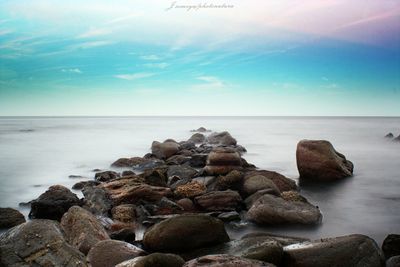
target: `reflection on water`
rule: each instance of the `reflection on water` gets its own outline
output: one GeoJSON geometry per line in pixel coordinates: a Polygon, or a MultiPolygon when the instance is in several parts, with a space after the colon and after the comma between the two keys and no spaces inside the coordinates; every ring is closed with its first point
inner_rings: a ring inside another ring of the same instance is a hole
{"type": "MultiPolygon", "coordinates": [[[[313,203],[319,206],[324,216],[322,225],[315,227],[258,227],[251,224],[244,226],[230,226],[230,235],[240,236],[250,231],[264,231],[315,238],[353,233],[368,234],[379,242],[390,232],[400,232],[400,174],[399,169],[400,143],[390,142],[382,137],[391,131],[397,136],[400,132],[400,118],[302,118],[256,117],[252,118],[236,117],[182,117],[160,118],[133,117],[132,118],[0,118],[0,206],[18,207],[18,202],[26,202],[35,198],[52,184],[63,184],[70,187],[80,179],[70,179],[68,175],[94,176],[93,168],[106,169],[117,157],[142,156],[148,152],[152,141],[172,138],[183,141],[191,136],[190,130],[203,126],[217,131],[228,130],[248,151],[244,158],[261,168],[276,171],[296,180],[298,176],[295,158],[296,143],[302,139],[323,139],[330,140],[338,151],[346,155],[355,165],[354,177],[332,184],[301,183],[301,192],[313,203]]],[[[20,208],[25,215],[29,209],[20,208]]]]}

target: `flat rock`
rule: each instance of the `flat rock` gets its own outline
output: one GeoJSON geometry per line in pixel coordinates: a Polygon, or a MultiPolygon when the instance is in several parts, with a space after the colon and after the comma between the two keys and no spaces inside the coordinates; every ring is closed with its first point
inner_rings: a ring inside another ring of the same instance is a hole
{"type": "Polygon", "coordinates": [[[0,229],[10,228],[18,225],[25,222],[25,218],[24,215],[17,210],[10,208],[0,208],[0,229]]]}
{"type": "Polygon", "coordinates": [[[175,195],[182,198],[190,198],[201,195],[206,193],[207,189],[205,185],[204,184],[197,181],[191,181],[191,182],[181,185],[177,186],[174,192],[175,195]]]}
{"type": "Polygon", "coordinates": [[[242,199],[238,192],[230,190],[224,191],[212,191],[197,197],[195,197],[195,203],[203,209],[207,211],[230,211],[238,209],[239,204],[242,202],[242,199]]]}
{"type": "Polygon", "coordinates": [[[187,262],[182,267],[201,267],[205,266],[210,267],[267,267],[272,267],[276,265],[260,261],[253,260],[225,254],[219,254],[215,255],[208,255],[197,258],[187,262]]]}

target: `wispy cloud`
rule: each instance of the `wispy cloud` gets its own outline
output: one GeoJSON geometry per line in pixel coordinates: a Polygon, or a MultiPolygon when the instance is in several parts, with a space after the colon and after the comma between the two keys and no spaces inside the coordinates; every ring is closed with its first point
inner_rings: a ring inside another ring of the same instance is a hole
{"type": "Polygon", "coordinates": [[[74,45],[73,45],[69,48],[74,49],[80,49],[78,48],[86,49],[96,47],[104,46],[109,45],[115,43],[111,41],[93,41],[91,42],[85,42],[74,45]]]}
{"type": "Polygon", "coordinates": [[[165,62],[162,62],[158,63],[147,63],[142,65],[148,68],[153,68],[164,69],[168,67],[169,66],[171,65],[165,62]]]}
{"type": "Polygon", "coordinates": [[[146,55],[140,56],[140,59],[145,60],[152,61],[156,61],[161,59],[162,58],[158,56],[153,54],[154,55],[146,55]]]}
{"type": "Polygon", "coordinates": [[[66,73],[71,73],[82,74],[82,71],[78,68],[73,68],[69,69],[61,69],[61,72],[66,73]]]}
{"type": "Polygon", "coordinates": [[[134,18],[136,18],[140,15],[137,13],[131,13],[131,14],[124,16],[117,17],[113,19],[106,22],[105,24],[114,24],[118,23],[125,22],[134,18]]]}
{"type": "Polygon", "coordinates": [[[108,28],[98,28],[94,29],[91,29],[77,36],[77,38],[89,38],[94,37],[107,35],[112,33],[112,30],[108,28]]]}
{"type": "Polygon", "coordinates": [[[15,32],[12,30],[0,30],[0,36],[6,35],[15,32]]]}
{"type": "Polygon", "coordinates": [[[125,80],[135,80],[140,79],[147,78],[151,77],[155,75],[155,73],[140,72],[138,73],[128,74],[124,74],[114,75],[114,77],[125,80]]]}
{"type": "Polygon", "coordinates": [[[192,86],[191,85],[190,91],[196,91],[198,92],[210,90],[221,90],[226,89],[227,85],[226,83],[219,78],[214,76],[199,76],[195,79],[201,81],[201,83],[196,84],[192,86]]]}

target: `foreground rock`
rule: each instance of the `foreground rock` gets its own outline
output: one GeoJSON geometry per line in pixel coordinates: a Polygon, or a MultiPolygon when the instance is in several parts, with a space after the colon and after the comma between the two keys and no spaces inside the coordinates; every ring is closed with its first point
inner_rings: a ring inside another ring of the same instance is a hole
{"type": "Polygon", "coordinates": [[[17,210],[10,208],[0,208],[0,229],[10,228],[18,225],[25,222],[25,218],[23,214],[22,214],[17,210]]]}
{"type": "Polygon", "coordinates": [[[317,241],[301,243],[285,247],[284,260],[283,266],[311,266],[315,267],[336,266],[373,267],[384,266],[383,256],[375,241],[366,236],[360,235],[349,235],[340,237],[317,240],[317,241]]]}
{"type": "Polygon", "coordinates": [[[272,180],[262,175],[255,175],[253,176],[245,177],[242,190],[245,195],[251,195],[261,190],[269,189],[276,195],[280,195],[280,191],[272,180]]]}
{"type": "Polygon", "coordinates": [[[174,254],[154,253],[147,256],[138,257],[131,260],[125,261],[115,266],[117,267],[181,267],[184,265],[185,261],[179,256],[174,254]]]}
{"type": "Polygon", "coordinates": [[[271,267],[275,266],[275,265],[260,261],[247,259],[235,256],[224,254],[218,254],[216,255],[209,255],[194,259],[185,263],[183,266],[186,267],[201,267],[205,266],[210,267],[245,267],[243,266],[250,267],[271,267]]]}
{"type": "Polygon", "coordinates": [[[246,215],[248,219],[259,224],[273,225],[276,224],[316,224],[320,222],[322,218],[322,216],[318,208],[307,202],[297,201],[287,201],[282,198],[267,194],[266,194],[256,199],[246,215]]]}
{"type": "Polygon", "coordinates": [[[153,226],[146,231],[144,235],[143,242],[146,248],[153,251],[168,252],[180,252],[229,241],[229,237],[225,230],[223,222],[218,219],[205,215],[180,215],[163,221],[153,226]]]}
{"type": "Polygon", "coordinates": [[[75,206],[80,206],[81,202],[76,195],[72,193],[69,189],[63,186],[59,185],[55,185],[50,187],[47,191],[31,202],[31,210],[29,214],[30,218],[43,219],[48,219],[55,220],[59,221],[65,212],[67,212],[70,207],[75,206]]]}
{"type": "Polygon", "coordinates": [[[76,249],[68,244],[64,239],[60,228],[57,222],[49,220],[32,220],[15,227],[0,236],[0,266],[21,266],[25,267],[32,266],[51,266],[82,267],[87,266],[84,255],[76,249]]]}
{"type": "Polygon", "coordinates": [[[347,177],[352,176],[353,172],[353,163],[347,159],[344,155],[336,151],[330,142],[322,140],[315,141],[313,140],[303,140],[298,143],[296,153],[297,166],[301,178],[319,181],[332,181],[341,179],[347,177]]]}
{"type": "Polygon", "coordinates": [[[84,209],[77,206],[73,206],[64,215],[61,220],[61,227],[65,234],[66,239],[68,243],[75,247],[79,249],[82,253],[87,254],[92,247],[100,241],[110,239],[107,233],[100,222],[90,213],[84,209]]]}
{"type": "Polygon", "coordinates": [[[387,236],[383,242],[382,247],[382,249],[387,259],[394,256],[400,255],[400,235],[396,234],[391,234],[387,236]]]}
{"type": "Polygon", "coordinates": [[[125,261],[136,257],[145,255],[145,252],[141,249],[135,246],[125,242],[113,240],[107,240],[97,243],[89,252],[87,258],[91,267],[113,267],[118,264],[125,261]]]}
{"type": "Polygon", "coordinates": [[[208,156],[207,160],[207,164],[203,170],[209,175],[224,175],[234,170],[242,170],[242,161],[239,153],[235,151],[235,150],[231,148],[218,147],[213,149],[208,156]]]}

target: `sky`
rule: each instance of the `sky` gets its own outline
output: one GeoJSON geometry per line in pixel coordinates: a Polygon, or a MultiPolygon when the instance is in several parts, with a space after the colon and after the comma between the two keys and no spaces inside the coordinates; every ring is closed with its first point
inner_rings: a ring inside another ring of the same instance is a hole
{"type": "Polygon", "coordinates": [[[303,0],[141,0],[97,1],[18,0],[0,1],[0,116],[158,116],[162,115],[177,116],[400,116],[400,0],[303,0]]]}

